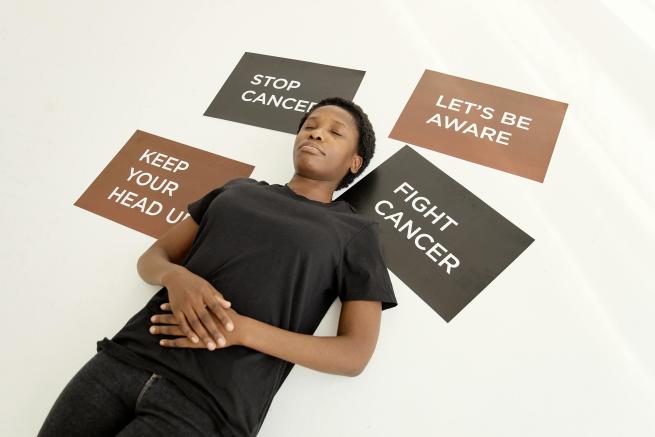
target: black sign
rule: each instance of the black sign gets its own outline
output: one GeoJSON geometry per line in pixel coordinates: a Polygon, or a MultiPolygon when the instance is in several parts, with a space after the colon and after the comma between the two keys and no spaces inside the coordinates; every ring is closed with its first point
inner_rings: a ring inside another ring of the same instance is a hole
{"type": "Polygon", "coordinates": [[[407,145],[341,195],[339,199],[348,201],[361,213],[380,221],[381,240],[386,263],[391,271],[448,322],[470,302],[535,240],[516,226],[464,187],[407,145]]]}
{"type": "Polygon", "coordinates": [[[352,100],[364,76],[364,71],[344,68],[303,61],[245,52],[241,59],[206,111],[204,115],[289,133],[296,135],[300,118],[322,99],[328,97],[341,97],[352,100]]]}

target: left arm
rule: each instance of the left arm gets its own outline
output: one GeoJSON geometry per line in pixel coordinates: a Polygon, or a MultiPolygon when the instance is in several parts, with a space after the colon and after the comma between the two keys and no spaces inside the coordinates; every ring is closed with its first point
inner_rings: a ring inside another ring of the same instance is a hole
{"type": "Polygon", "coordinates": [[[244,331],[243,345],[259,351],[318,371],[346,376],[357,376],[364,370],[374,351],[379,333],[381,314],[381,305],[379,301],[352,300],[343,302],[340,315],[337,336],[317,336],[299,333],[287,330],[247,317],[241,321],[244,331]]]}

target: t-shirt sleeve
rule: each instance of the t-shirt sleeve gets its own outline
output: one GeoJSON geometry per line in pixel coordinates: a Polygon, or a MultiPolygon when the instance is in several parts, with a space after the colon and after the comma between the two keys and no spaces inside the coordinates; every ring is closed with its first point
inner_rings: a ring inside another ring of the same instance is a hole
{"type": "Polygon", "coordinates": [[[213,189],[198,199],[193,201],[187,205],[187,210],[194,221],[199,225],[204,215],[212,201],[227,188],[240,182],[245,181],[256,181],[250,178],[244,178],[240,177],[231,180],[220,186],[213,189]]]}
{"type": "Polygon", "coordinates": [[[379,237],[379,223],[374,222],[357,232],[347,244],[338,271],[339,288],[338,295],[341,301],[354,300],[370,300],[381,301],[382,311],[397,306],[397,301],[384,259],[384,253],[379,237]]]}

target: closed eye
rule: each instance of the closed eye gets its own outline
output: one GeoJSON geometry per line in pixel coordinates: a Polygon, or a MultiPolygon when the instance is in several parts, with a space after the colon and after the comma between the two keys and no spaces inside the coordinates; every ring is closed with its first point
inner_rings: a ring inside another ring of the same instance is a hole
{"type": "MultiPolygon", "coordinates": [[[[343,136],[344,135],[340,134],[336,131],[332,130],[331,133],[332,131],[335,135],[339,136],[343,136]]],[[[309,126],[305,126],[304,130],[310,129],[314,129],[314,127],[309,126]]]]}

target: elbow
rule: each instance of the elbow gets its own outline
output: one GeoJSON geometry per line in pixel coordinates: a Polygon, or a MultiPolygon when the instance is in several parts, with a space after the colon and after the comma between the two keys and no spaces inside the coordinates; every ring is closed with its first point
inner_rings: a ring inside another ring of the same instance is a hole
{"type": "Polygon", "coordinates": [[[359,341],[350,340],[349,345],[348,352],[343,354],[344,357],[347,357],[345,361],[344,367],[346,371],[342,373],[346,376],[353,377],[359,376],[365,369],[373,354],[375,348],[375,344],[368,346],[359,341]]]}
{"type": "Polygon", "coordinates": [[[150,252],[151,251],[147,250],[139,257],[136,264],[136,268],[137,272],[142,279],[147,282],[147,275],[148,265],[150,262],[150,252]]]}
{"type": "Polygon", "coordinates": [[[364,368],[358,368],[350,372],[347,376],[352,377],[356,377],[360,375],[363,372],[364,368]]]}
{"type": "Polygon", "coordinates": [[[136,265],[136,270],[138,274],[146,283],[154,285],[160,285],[161,283],[158,271],[161,267],[162,260],[165,261],[170,261],[170,258],[164,250],[154,245],[141,254],[141,255],[138,259],[136,265]]]}
{"type": "Polygon", "coordinates": [[[347,372],[345,372],[345,376],[354,377],[359,376],[363,372],[367,365],[370,357],[363,359],[362,357],[358,357],[350,360],[347,372]]]}
{"type": "Polygon", "coordinates": [[[153,251],[153,246],[151,246],[142,253],[139,257],[137,261],[137,269],[143,268],[143,264],[148,262],[148,259],[151,255],[153,251]]]}

